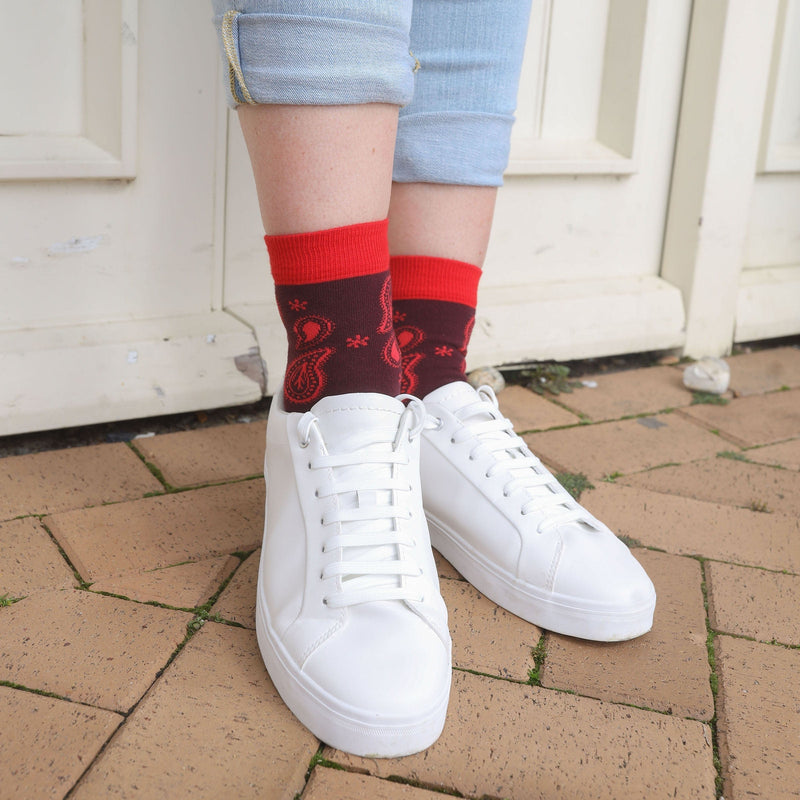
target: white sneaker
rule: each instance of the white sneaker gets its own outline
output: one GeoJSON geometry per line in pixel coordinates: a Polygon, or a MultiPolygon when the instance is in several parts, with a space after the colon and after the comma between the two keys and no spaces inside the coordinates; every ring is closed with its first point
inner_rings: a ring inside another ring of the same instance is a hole
{"type": "Polygon", "coordinates": [[[646,633],[652,626],[656,597],[652,582],[624,544],[611,531],[576,502],[513,431],[512,423],[500,413],[494,392],[487,386],[476,391],[466,382],[455,382],[435,390],[423,401],[436,426],[423,431],[421,467],[424,502],[432,543],[470,583],[499,605],[548,630],[585,639],[604,641],[626,640],[646,633]]]}
{"type": "Polygon", "coordinates": [[[392,757],[415,753],[431,745],[442,732],[448,702],[451,676],[451,643],[422,505],[419,474],[420,434],[426,418],[422,402],[414,398],[406,408],[399,400],[384,395],[359,393],[323,398],[307,413],[285,413],[277,396],[269,415],[265,470],[267,489],[265,532],[258,583],[256,623],[259,646],[271,678],[288,707],[310,731],[331,746],[361,756],[392,757]]]}

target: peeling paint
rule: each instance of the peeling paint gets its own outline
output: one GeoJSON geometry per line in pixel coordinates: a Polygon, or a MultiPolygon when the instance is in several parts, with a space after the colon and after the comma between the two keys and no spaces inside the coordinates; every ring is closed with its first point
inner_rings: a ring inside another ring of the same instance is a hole
{"type": "Polygon", "coordinates": [[[30,263],[30,259],[26,257],[20,257],[12,257],[10,260],[10,264],[14,267],[24,267],[30,263]]]}
{"type": "Polygon", "coordinates": [[[57,242],[51,245],[48,250],[48,255],[55,256],[90,252],[94,250],[103,242],[104,236],[100,235],[97,236],[75,237],[65,242],[57,242]]]}
{"type": "Polygon", "coordinates": [[[234,359],[236,369],[255,382],[259,385],[262,395],[266,395],[267,377],[267,369],[266,364],[262,358],[258,347],[251,347],[246,354],[237,355],[234,359]]]}
{"type": "Polygon", "coordinates": [[[212,333],[208,333],[206,337],[206,343],[211,344],[215,343],[216,339],[216,335],[212,333]]]}
{"type": "Polygon", "coordinates": [[[127,358],[127,364],[134,364],[138,362],[138,351],[132,350],[128,351],[127,358]]]}
{"type": "Polygon", "coordinates": [[[165,397],[166,395],[165,391],[159,386],[155,386],[154,389],[155,392],[158,397],[161,398],[165,397]]]}

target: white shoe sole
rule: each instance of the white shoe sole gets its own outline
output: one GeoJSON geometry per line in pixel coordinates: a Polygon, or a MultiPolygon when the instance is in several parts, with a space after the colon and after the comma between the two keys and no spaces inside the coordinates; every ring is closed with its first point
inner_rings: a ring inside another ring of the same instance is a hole
{"type": "Polygon", "coordinates": [[[523,619],[549,631],[584,639],[607,642],[630,640],[646,633],[652,628],[656,597],[639,607],[620,611],[599,607],[592,609],[584,604],[578,605],[574,598],[542,591],[522,582],[496,565],[489,563],[450,528],[426,512],[432,544],[469,583],[494,602],[523,619]]]}
{"type": "Polygon", "coordinates": [[[256,631],[260,651],[270,677],[282,699],[304,726],[327,745],[354,755],[378,758],[389,758],[410,755],[426,749],[438,739],[443,729],[449,700],[450,679],[437,705],[417,715],[409,714],[400,719],[384,718],[377,722],[375,712],[348,706],[329,694],[294,667],[291,659],[271,626],[266,604],[259,587],[256,606],[256,631]]]}

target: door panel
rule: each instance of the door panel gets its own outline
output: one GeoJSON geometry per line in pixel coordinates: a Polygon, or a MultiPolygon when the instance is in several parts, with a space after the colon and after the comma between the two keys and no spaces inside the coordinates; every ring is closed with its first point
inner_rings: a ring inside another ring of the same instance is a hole
{"type": "MultiPolygon", "coordinates": [[[[224,162],[217,158],[221,106],[218,62],[208,6],[195,0],[141,0],[87,0],[81,3],[43,3],[45,26],[19,24],[20,47],[30,53],[70,52],[81,56],[79,82],[72,63],[57,90],[64,91],[63,109],[49,117],[25,110],[32,104],[25,81],[4,85],[18,111],[1,118],[9,132],[0,141],[0,434],[170,412],[260,398],[261,386],[236,367],[256,344],[250,329],[222,311],[217,241],[223,209],[215,193],[224,162]],[[111,96],[103,114],[96,102],[111,96]]],[[[54,65],[44,62],[38,85],[47,85],[54,65]]],[[[24,64],[3,64],[19,79],[24,64]]],[[[3,13],[13,5],[3,0],[3,13]]]]}

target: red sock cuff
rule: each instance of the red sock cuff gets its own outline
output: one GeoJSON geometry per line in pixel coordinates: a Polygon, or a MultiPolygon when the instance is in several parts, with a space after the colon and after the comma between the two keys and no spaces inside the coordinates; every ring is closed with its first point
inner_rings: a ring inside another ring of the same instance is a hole
{"type": "Polygon", "coordinates": [[[390,262],[392,285],[392,295],[394,300],[424,299],[445,301],[459,303],[475,308],[477,304],[477,293],[481,272],[480,268],[469,263],[443,258],[423,256],[392,256],[390,262]]]}
{"type": "Polygon", "coordinates": [[[357,224],[320,231],[264,237],[269,254],[272,275],[276,285],[294,285],[318,283],[378,273],[389,269],[388,232],[388,220],[357,224]]]}

